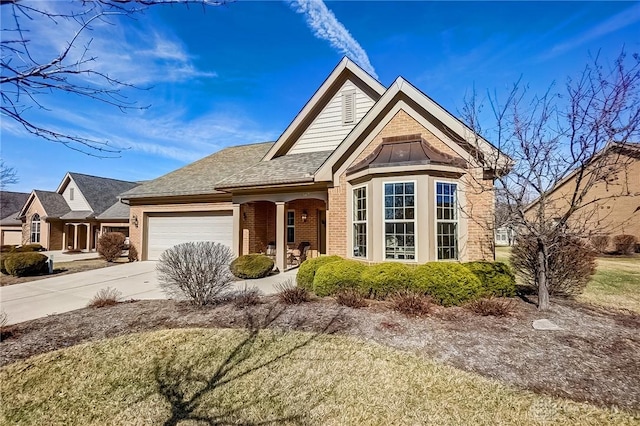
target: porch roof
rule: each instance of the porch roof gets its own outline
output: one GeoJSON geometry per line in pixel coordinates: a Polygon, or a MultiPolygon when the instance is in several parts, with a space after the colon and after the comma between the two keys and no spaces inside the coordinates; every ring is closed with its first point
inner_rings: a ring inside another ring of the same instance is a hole
{"type": "Polygon", "coordinates": [[[97,216],[97,219],[100,220],[129,219],[130,210],[129,206],[119,201],[115,203],[101,214],[97,216]]]}
{"type": "Polygon", "coordinates": [[[323,151],[284,155],[268,161],[262,161],[246,169],[219,182],[216,187],[220,189],[294,183],[313,182],[315,173],[331,154],[334,151],[323,151]]]}
{"type": "Polygon", "coordinates": [[[61,216],[60,219],[69,220],[81,220],[90,218],[94,218],[94,214],[93,211],[71,211],[61,216]]]}

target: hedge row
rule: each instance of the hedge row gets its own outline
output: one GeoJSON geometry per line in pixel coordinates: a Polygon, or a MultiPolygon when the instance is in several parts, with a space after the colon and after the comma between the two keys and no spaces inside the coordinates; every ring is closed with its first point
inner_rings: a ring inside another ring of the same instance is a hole
{"type": "Polygon", "coordinates": [[[431,296],[437,302],[445,306],[459,305],[467,301],[487,296],[510,297],[516,294],[515,277],[508,266],[500,262],[471,262],[464,264],[449,262],[431,262],[413,268],[402,263],[389,262],[368,266],[358,261],[342,259],[337,255],[306,260],[300,267],[297,277],[297,285],[313,292],[320,296],[330,296],[346,289],[356,290],[365,297],[383,299],[396,292],[410,290],[431,296]]]}
{"type": "Polygon", "coordinates": [[[19,277],[43,274],[48,272],[48,257],[40,253],[34,252],[16,252],[12,253],[3,253],[0,257],[0,271],[4,274],[8,274],[19,277]]]}

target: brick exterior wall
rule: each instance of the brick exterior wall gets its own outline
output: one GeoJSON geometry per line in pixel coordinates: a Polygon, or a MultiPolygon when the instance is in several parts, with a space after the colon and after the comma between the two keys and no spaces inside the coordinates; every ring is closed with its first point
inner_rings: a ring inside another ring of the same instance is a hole
{"type": "Polygon", "coordinates": [[[62,244],[63,244],[63,221],[56,221],[49,224],[49,245],[48,250],[63,250],[62,244]]]}
{"type": "MultiPolygon", "coordinates": [[[[482,171],[470,171],[475,174],[472,179],[468,179],[465,183],[469,189],[465,195],[468,203],[467,209],[474,214],[474,220],[467,221],[468,236],[465,258],[460,260],[493,260],[493,228],[492,224],[494,207],[493,181],[489,180],[483,180],[482,171]]],[[[340,184],[328,190],[327,234],[327,254],[333,254],[346,257],[348,244],[347,237],[347,227],[350,222],[347,217],[347,191],[346,176],[344,172],[340,177],[340,184]]],[[[400,110],[363,151],[349,166],[361,161],[375,150],[382,142],[383,138],[413,134],[418,134],[436,149],[451,155],[458,156],[456,152],[404,111],[400,110]]]]}

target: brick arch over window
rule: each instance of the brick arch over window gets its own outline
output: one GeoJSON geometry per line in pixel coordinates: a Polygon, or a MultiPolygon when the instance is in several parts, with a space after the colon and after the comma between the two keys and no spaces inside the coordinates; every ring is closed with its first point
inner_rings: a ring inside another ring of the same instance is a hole
{"type": "Polygon", "coordinates": [[[37,213],[32,216],[31,220],[31,224],[30,228],[31,232],[30,239],[30,243],[40,243],[41,223],[40,215],[37,213]]]}

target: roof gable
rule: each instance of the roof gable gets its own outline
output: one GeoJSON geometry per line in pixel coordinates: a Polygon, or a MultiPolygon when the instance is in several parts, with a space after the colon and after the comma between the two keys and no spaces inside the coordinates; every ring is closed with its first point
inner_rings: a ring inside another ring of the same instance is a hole
{"type": "Polygon", "coordinates": [[[20,212],[20,217],[24,217],[29,208],[35,199],[37,198],[41,205],[47,218],[59,218],[71,210],[64,198],[61,194],[57,192],[37,190],[33,190],[24,206],[20,212]]]}
{"type": "MultiPolygon", "coordinates": [[[[330,120],[335,119],[335,105],[330,105],[332,101],[336,102],[336,96],[341,96],[342,90],[354,90],[356,94],[356,105],[359,97],[363,110],[371,107],[366,100],[367,98],[376,103],[385,91],[384,86],[350,60],[345,57],[335,68],[291,123],[265,156],[263,161],[268,161],[276,157],[292,153],[310,152],[310,144],[305,147],[296,146],[297,141],[307,138],[307,142],[312,143],[308,130],[313,131],[312,126],[317,131],[321,129],[324,123],[318,121],[323,113],[330,120]]],[[[353,126],[345,126],[344,130],[336,132],[344,138],[353,126]]],[[[320,147],[317,151],[336,148],[337,144],[331,147],[320,147]]],[[[356,123],[364,114],[358,117],[356,113],[356,123]]],[[[340,109],[340,118],[342,113],[340,109]]]]}
{"type": "Polygon", "coordinates": [[[90,210],[96,215],[100,214],[109,208],[117,201],[120,194],[133,188],[139,185],[138,183],[88,175],[70,172],[56,192],[60,193],[61,189],[72,181],[76,184],[79,191],[86,201],[90,210]]]}

